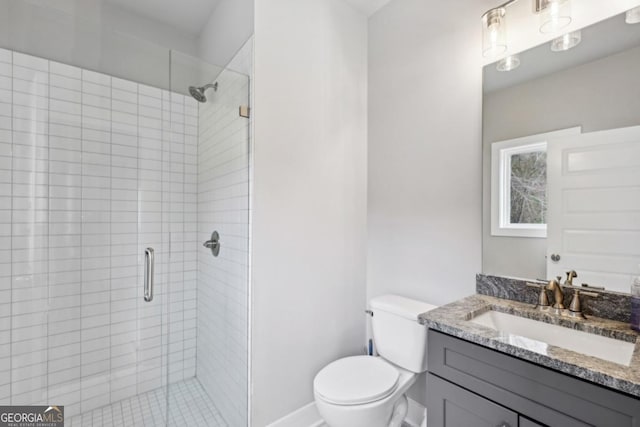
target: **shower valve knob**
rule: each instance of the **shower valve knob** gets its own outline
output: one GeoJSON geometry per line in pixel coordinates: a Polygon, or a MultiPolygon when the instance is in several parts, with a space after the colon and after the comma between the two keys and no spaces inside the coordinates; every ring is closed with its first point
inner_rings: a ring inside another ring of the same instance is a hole
{"type": "Polygon", "coordinates": [[[218,232],[214,231],[211,236],[210,240],[207,241],[203,243],[203,247],[210,249],[214,257],[218,257],[220,250],[220,237],[218,232]]]}

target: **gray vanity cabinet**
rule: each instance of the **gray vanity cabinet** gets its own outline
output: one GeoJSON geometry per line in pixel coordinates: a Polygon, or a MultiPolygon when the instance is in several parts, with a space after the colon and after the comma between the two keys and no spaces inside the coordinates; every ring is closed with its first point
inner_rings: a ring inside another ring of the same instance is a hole
{"type": "Polygon", "coordinates": [[[427,380],[428,394],[428,426],[465,427],[518,427],[518,414],[440,378],[430,373],[427,380]]]}
{"type": "Polygon", "coordinates": [[[519,427],[545,427],[541,425],[526,418],[522,417],[520,417],[519,420],[519,427]]]}
{"type": "Polygon", "coordinates": [[[640,399],[510,356],[433,330],[428,331],[427,415],[429,427],[471,427],[482,426],[537,427],[541,426],[558,427],[640,427],[640,399]]]}

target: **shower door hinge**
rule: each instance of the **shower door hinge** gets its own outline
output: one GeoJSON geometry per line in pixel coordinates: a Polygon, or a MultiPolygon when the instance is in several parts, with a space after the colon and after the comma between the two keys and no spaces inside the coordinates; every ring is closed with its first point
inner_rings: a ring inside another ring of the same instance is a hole
{"type": "Polygon", "coordinates": [[[250,116],[250,110],[249,106],[243,105],[242,104],[239,108],[239,113],[240,117],[249,118],[250,116]]]}

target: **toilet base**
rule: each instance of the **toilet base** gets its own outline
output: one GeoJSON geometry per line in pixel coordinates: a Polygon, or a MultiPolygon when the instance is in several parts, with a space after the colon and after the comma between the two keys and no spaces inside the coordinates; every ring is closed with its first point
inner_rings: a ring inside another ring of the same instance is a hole
{"type": "Polygon", "coordinates": [[[354,405],[340,405],[327,402],[315,393],[315,400],[318,411],[329,427],[400,427],[408,411],[408,403],[405,393],[416,381],[418,374],[394,366],[400,373],[398,388],[390,396],[374,402],[354,405]]]}
{"type": "Polygon", "coordinates": [[[407,413],[407,397],[403,394],[399,399],[396,397],[395,405],[390,402],[375,402],[370,404],[346,406],[334,405],[320,400],[316,398],[316,404],[320,414],[329,427],[401,427],[403,421],[407,413]]]}

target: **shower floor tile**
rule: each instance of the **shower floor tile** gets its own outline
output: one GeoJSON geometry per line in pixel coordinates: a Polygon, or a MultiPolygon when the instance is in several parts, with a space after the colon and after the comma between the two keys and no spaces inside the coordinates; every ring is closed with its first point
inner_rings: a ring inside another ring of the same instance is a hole
{"type": "MultiPolygon", "coordinates": [[[[68,427],[109,427],[113,426],[142,427],[160,427],[165,426],[166,388],[163,388],[144,393],[80,415],[73,417],[64,424],[68,427]]],[[[169,426],[228,427],[197,379],[192,378],[169,386],[169,426]]]]}

